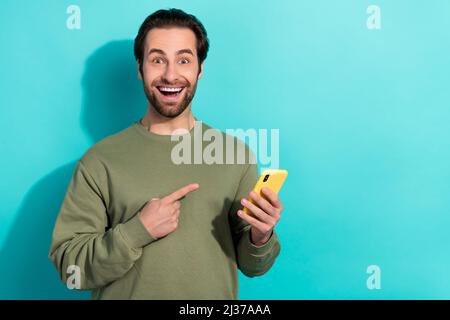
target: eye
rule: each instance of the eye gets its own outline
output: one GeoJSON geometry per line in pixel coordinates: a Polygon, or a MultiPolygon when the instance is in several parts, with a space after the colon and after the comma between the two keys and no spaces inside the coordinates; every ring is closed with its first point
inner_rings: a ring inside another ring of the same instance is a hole
{"type": "Polygon", "coordinates": [[[186,64],[190,62],[188,59],[184,58],[183,58],[179,60],[179,63],[182,64],[186,64]]]}
{"type": "Polygon", "coordinates": [[[158,64],[163,63],[163,59],[162,59],[158,57],[156,58],[155,58],[151,61],[154,63],[158,64]]]}

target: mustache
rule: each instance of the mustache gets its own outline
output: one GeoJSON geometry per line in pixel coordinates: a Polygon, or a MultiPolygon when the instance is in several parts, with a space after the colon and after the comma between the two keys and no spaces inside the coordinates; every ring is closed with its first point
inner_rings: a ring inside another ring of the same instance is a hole
{"type": "Polygon", "coordinates": [[[191,83],[187,80],[180,82],[181,81],[171,82],[163,79],[161,80],[157,80],[152,83],[152,86],[158,87],[159,86],[171,86],[190,87],[191,85],[191,83]]]}

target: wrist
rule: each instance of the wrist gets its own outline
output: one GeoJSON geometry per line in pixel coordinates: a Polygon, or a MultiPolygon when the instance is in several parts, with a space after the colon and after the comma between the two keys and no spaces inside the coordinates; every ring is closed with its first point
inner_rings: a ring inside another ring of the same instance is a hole
{"type": "Polygon", "coordinates": [[[267,234],[262,234],[252,227],[251,229],[250,236],[250,240],[252,244],[259,247],[262,246],[268,242],[272,236],[273,230],[272,230],[267,234]]]}

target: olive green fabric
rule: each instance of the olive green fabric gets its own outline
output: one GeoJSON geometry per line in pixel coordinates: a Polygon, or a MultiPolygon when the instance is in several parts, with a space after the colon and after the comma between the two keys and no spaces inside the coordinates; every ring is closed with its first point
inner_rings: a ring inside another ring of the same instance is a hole
{"type": "Polygon", "coordinates": [[[265,245],[258,247],[250,242],[250,226],[236,215],[236,211],[241,208],[240,200],[247,197],[257,179],[257,165],[248,161],[254,155],[242,141],[198,121],[190,132],[178,135],[179,141],[171,139],[171,135],[158,135],[148,131],[136,120],[127,128],[98,142],[88,149],[77,163],[55,224],[49,256],[65,284],[74,271],[69,266],[80,267],[80,290],[92,290],[93,299],[238,299],[238,268],[249,277],[262,275],[270,269],[280,251],[280,245],[275,231],[265,245]],[[189,183],[199,183],[200,187],[180,200],[181,206],[178,228],[163,238],[155,239],[147,231],[137,215],[150,199],[167,195],[189,183]],[[238,146],[245,148],[247,157],[245,163],[221,164],[215,163],[177,164],[172,161],[173,152],[183,139],[190,139],[192,162],[199,160],[197,151],[206,151],[211,141],[203,141],[203,134],[207,131],[223,136],[223,163],[226,158],[226,141],[233,142],[234,161],[236,161],[238,146]]]}

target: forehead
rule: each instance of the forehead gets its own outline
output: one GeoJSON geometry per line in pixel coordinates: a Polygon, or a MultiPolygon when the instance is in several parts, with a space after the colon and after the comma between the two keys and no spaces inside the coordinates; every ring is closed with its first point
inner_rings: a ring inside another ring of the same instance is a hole
{"type": "Polygon", "coordinates": [[[147,33],[145,41],[145,52],[148,52],[152,48],[156,48],[161,49],[168,54],[175,52],[181,49],[190,49],[194,52],[196,52],[196,37],[193,31],[188,28],[171,27],[169,28],[156,28],[152,29],[147,33]]]}

